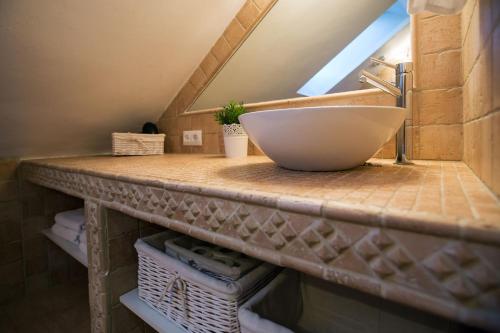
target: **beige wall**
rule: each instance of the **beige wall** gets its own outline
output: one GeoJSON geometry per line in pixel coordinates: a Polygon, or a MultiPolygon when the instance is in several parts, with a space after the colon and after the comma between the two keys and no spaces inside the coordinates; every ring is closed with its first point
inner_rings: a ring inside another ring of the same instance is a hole
{"type": "Polygon", "coordinates": [[[461,160],[463,149],[462,110],[462,103],[461,56],[462,52],[460,40],[461,28],[460,15],[444,16],[423,13],[412,16],[413,42],[413,59],[415,66],[414,78],[413,121],[412,133],[413,137],[413,159],[448,160],[461,160]]]}
{"type": "Polygon", "coordinates": [[[145,121],[155,121],[242,5],[245,0],[152,0],[148,1],[128,0],[45,1],[29,0],[1,0],[0,8],[0,156],[40,156],[92,154],[111,151],[110,133],[114,131],[139,131],[145,121]]]}
{"type": "Polygon", "coordinates": [[[469,0],[462,14],[462,30],[461,41],[463,48],[462,73],[463,77],[463,111],[464,133],[464,160],[469,166],[496,194],[500,196],[500,85],[498,81],[500,77],[500,1],[494,0],[489,1],[483,0],[469,0]]]}

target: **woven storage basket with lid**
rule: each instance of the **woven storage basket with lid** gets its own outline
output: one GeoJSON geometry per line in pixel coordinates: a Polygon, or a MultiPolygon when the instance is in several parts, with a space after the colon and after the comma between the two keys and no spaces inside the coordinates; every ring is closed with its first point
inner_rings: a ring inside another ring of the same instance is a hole
{"type": "Polygon", "coordinates": [[[139,259],[138,286],[140,299],[189,332],[200,333],[240,333],[238,314],[239,306],[269,282],[280,271],[278,267],[265,263],[261,264],[237,280],[230,282],[218,279],[203,273],[177,259],[171,257],[164,253],[162,233],[136,240],[135,245],[139,259]]]}
{"type": "Polygon", "coordinates": [[[155,155],[164,153],[164,146],[165,134],[149,134],[127,133],[112,133],[112,151],[113,155],[155,155]]]}
{"type": "Polygon", "coordinates": [[[171,257],[175,258],[188,265],[206,274],[223,281],[235,281],[241,278],[245,274],[255,268],[262,263],[260,260],[249,257],[241,253],[224,248],[183,235],[177,238],[168,239],[164,242],[165,248],[165,252],[171,257]]]}

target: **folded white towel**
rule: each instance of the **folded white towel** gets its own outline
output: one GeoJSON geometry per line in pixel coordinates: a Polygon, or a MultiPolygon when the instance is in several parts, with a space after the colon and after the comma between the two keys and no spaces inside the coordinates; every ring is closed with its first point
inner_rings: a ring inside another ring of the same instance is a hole
{"type": "Polygon", "coordinates": [[[84,211],[83,207],[78,209],[61,212],[55,215],[55,219],[56,223],[61,225],[69,229],[77,231],[77,232],[85,229],[85,222],[84,211]]]}
{"type": "Polygon", "coordinates": [[[79,232],[68,228],[61,225],[57,223],[55,223],[51,228],[52,232],[58,236],[66,240],[73,242],[77,244],[79,243],[79,232]]]}
{"type": "Polygon", "coordinates": [[[87,254],[87,243],[85,242],[80,242],[79,245],[79,249],[85,254],[87,254]]]}
{"type": "Polygon", "coordinates": [[[84,243],[87,244],[87,237],[86,232],[84,229],[82,232],[81,230],[79,237],[80,243],[84,243]]]}

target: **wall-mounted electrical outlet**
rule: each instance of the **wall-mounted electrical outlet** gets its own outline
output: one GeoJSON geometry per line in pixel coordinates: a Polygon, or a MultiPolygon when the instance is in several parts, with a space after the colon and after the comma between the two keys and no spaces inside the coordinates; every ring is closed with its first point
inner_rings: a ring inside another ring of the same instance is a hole
{"type": "Polygon", "coordinates": [[[191,130],[189,131],[183,131],[183,145],[188,146],[201,146],[202,144],[202,130],[191,130]]]}

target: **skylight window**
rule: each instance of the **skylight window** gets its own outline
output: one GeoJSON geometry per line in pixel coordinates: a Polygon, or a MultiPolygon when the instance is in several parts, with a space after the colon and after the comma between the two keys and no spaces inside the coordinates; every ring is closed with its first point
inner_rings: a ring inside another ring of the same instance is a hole
{"type": "Polygon", "coordinates": [[[398,0],[370,25],[318,72],[303,86],[296,93],[306,96],[315,96],[322,95],[328,92],[381,47],[390,40],[409,23],[410,18],[406,10],[406,0],[398,0]]]}

